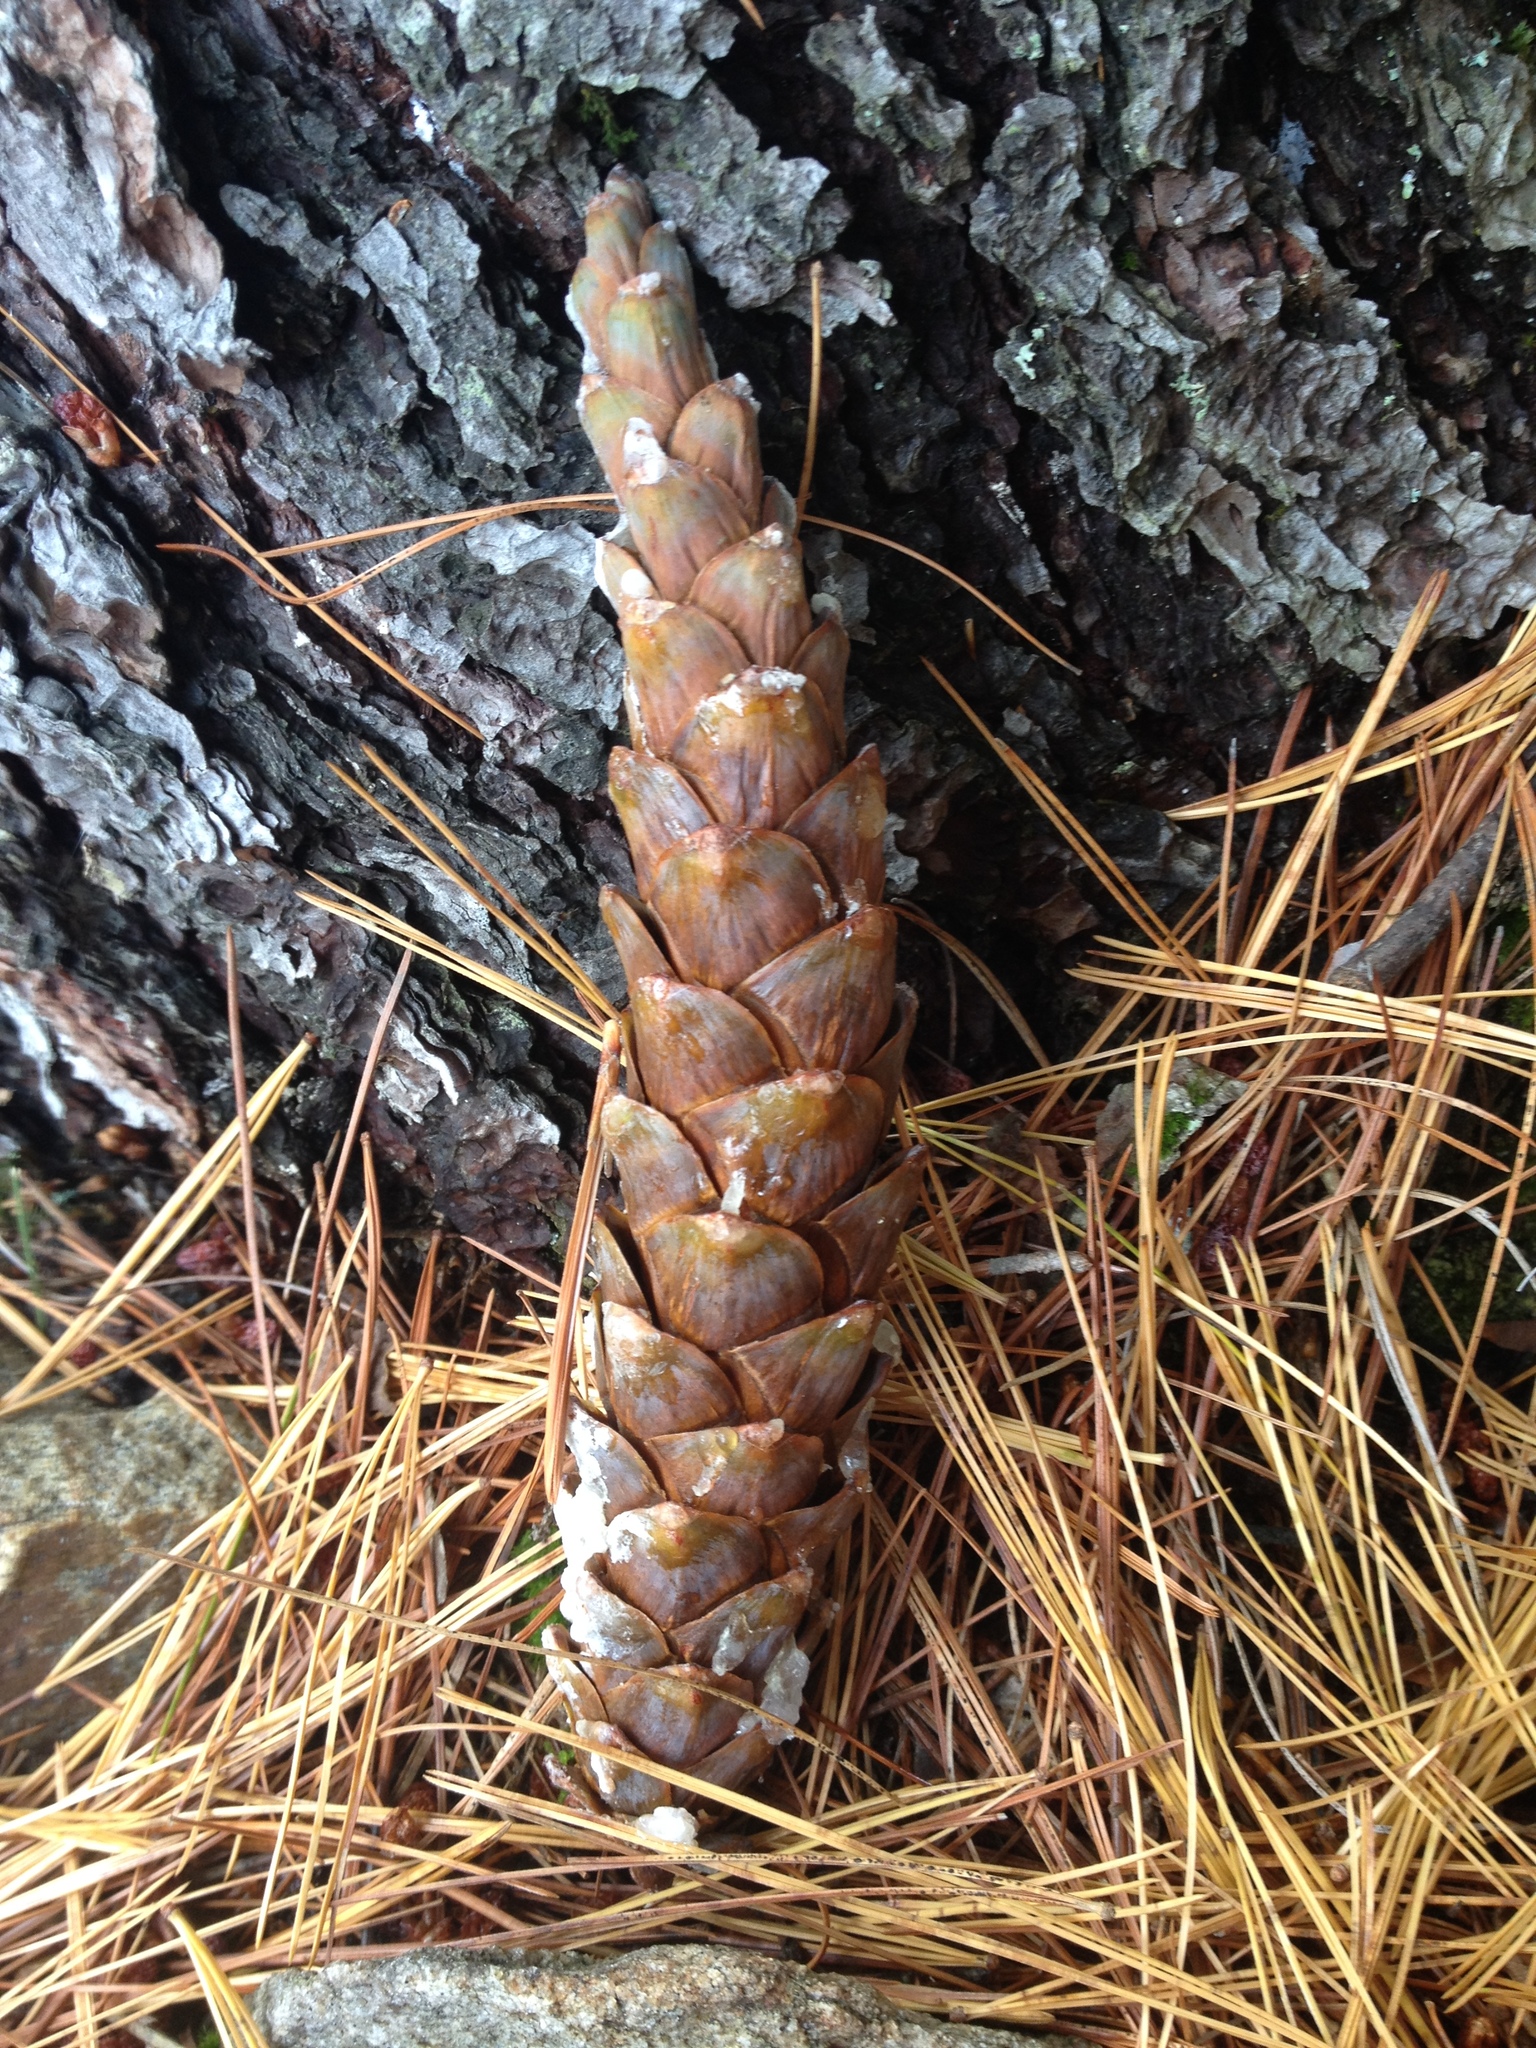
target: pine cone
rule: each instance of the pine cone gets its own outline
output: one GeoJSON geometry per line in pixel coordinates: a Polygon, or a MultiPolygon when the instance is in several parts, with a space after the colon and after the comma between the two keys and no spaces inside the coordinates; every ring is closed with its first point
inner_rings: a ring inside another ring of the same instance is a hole
{"type": "Polygon", "coordinates": [[[754,1780],[798,1720],[820,1570],[869,1489],[868,1416],[896,1343],[874,1297],[921,1182],[921,1147],[877,1167],[914,1020],[913,996],[894,982],[895,918],[881,903],[885,793],[873,748],[844,766],[843,688],[849,641],[833,609],[816,619],[807,599],[794,501],[760,469],[755,404],[744,378],[718,380],[697,320],[689,265],[669,224],[654,224],[642,182],[619,170],[593,205],[569,303],[590,352],[580,414],[624,513],[614,537],[598,543],[598,576],[622,624],[632,747],[613,751],[609,786],[632,852],[640,899],[608,889],[602,907],[627,975],[629,1093],[611,1101],[602,1124],[625,1200],[596,1225],[598,1361],[609,1417],[573,1410],[567,1439],[580,1483],[555,1504],[568,1556],[563,1608],[571,1627],[548,1632],[551,1665],[578,1733],[636,1760],[629,1768],[599,1758],[559,1776],[571,1791],[631,1815],[678,1803],[646,1763],[674,1766],[721,1788],[754,1780]]]}

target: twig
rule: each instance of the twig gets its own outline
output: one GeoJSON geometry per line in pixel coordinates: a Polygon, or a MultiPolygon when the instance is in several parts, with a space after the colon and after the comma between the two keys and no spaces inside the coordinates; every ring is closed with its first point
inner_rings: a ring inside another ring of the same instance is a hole
{"type": "Polygon", "coordinates": [[[1332,984],[1368,992],[1375,985],[1389,990],[1450,927],[1454,910],[1467,911],[1475,899],[1502,839],[1508,809],[1502,797],[1474,832],[1382,936],[1330,966],[1326,978],[1332,984]]]}

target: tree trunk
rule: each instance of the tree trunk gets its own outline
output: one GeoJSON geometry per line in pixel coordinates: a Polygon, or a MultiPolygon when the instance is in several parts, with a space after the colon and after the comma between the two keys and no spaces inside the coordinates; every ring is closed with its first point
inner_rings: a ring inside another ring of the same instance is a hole
{"type": "MultiPolygon", "coordinates": [[[[1108,907],[944,703],[915,658],[927,653],[1059,787],[1150,898],[1165,905],[1214,874],[1220,837],[1173,828],[1159,810],[1241,776],[1262,772],[1295,691],[1316,685],[1309,733],[1345,724],[1429,572],[1450,569],[1450,591],[1404,695],[1460,680],[1536,591],[1536,479],[1524,406],[1536,215],[1529,30],[1487,3],[1175,0],[1110,8],[995,0],[850,9],[766,0],[766,31],[712,0],[492,0],[472,11],[399,0],[0,0],[0,299],[159,455],[94,467],[60,430],[68,378],[11,328],[0,413],[7,529],[0,558],[0,998],[15,1130],[67,1172],[141,1131],[176,1155],[230,1115],[221,949],[232,925],[253,1054],[315,1031],[320,1048],[269,1154],[299,1160],[342,1118],[395,958],[297,893],[313,870],[526,981],[557,982],[330,774],[331,762],[383,791],[362,750],[373,746],[610,990],[620,985],[594,897],[627,867],[602,784],[620,713],[621,662],[607,610],[589,596],[590,519],[522,518],[444,546],[337,603],[336,617],[479,735],[421,703],[315,619],[297,617],[221,562],[155,552],[165,540],[230,545],[198,500],[261,548],[507,499],[601,487],[572,411],[581,358],[561,306],[585,202],[616,155],[638,164],[693,251],[715,352],[761,396],[768,465],[794,484],[807,415],[809,262],[824,261],[829,332],[814,510],[941,558],[1081,671],[1056,665],[910,559],[823,532],[810,554],[855,631],[851,744],[879,741],[897,814],[891,881],[992,960],[1047,1039],[1065,1046],[1090,1000],[1065,974],[1108,907]]],[[[591,1055],[498,999],[418,967],[386,1046],[372,1118],[385,1157],[455,1228],[536,1254],[560,1230],[591,1055]]],[[[978,993],[914,940],[932,1074],[1016,1059],[978,993]]],[[[341,576],[322,556],[295,572],[312,591],[341,576]]]]}

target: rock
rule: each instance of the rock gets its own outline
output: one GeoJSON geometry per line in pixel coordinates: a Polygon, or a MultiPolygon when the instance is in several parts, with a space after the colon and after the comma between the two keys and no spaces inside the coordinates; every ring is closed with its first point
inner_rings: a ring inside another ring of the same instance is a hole
{"type": "MultiPolygon", "coordinates": [[[[1158,1162],[1159,1176],[1171,1165],[1186,1140],[1245,1093],[1246,1084],[1180,1055],[1173,1062],[1165,1098],[1158,1162]]],[[[1108,1170],[1135,1141],[1137,1090],[1135,1083],[1125,1082],[1114,1086],[1095,1124],[1095,1154],[1101,1168],[1108,1170]]],[[[1132,1187],[1138,1183],[1134,1159],[1127,1165],[1127,1180],[1132,1187]]],[[[1148,1076],[1142,1097],[1145,1101],[1152,1081],[1148,1076]]]]}
{"type": "MultiPolygon", "coordinates": [[[[69,1392],[9,1418],[0,1427],[0,1596],[7,1621],[0,1649],[0,1701],[11,1703],[40,1683],[65,1652],[154,1562],[147,1552],[169,1548],[228,1502],[239,1486],[229,1455],[216,1434],[171,1396],[160,1392],[131,1409],[102,1407],[85,1395],[69,1392]]],[[[31,1759],[84,1724],[96,1709],[81,1693],[63,1687],[17,1705],[0,1720],[0,1743],[25,1731],[24,1752],[31,1759]]],[[[143,1644],[80,1674],[90,1692],[107,1698],[132,1681],[143,1653],[143,1644]]],[[[113,1627],[118,1635],[163,1603],[176,1586],[175,1576],[164,1578],[113,1627]]]]}
{"type": "Polygon", "coordinates": [[[901,2010],[858,1979],[724,1948],[678,1943],[602,1958],[499,1950],[458,1952],[427,1948],[376,1962],[339,1962],[311,1971],[289,1969],[267,1979],[255,1994],[252,2013],[270,2048],[763,2048],[1046,2048],[1067,2048],[1063,2036],[951,2024],[901,2010]]]}

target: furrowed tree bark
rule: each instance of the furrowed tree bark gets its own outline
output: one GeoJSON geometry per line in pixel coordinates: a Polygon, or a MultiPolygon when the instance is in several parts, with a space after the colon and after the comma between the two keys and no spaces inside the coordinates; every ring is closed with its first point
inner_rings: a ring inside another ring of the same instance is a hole
{"type": "MultiPolygon", "coordinates": [[[[340,1122],[395,961],[296,893],[315,869],[525,979],[544,972],[328,774],[375,747],[618,997],[622,979],[596,911],[598,885],[633,883],[601,782],[621,711],[622,663],[608,607],[590,597],[590,534],[570,519],[519,519],[425,556],[337,605],[346,626],[479,730],[475,739],[219,563],[156,553],[157,542],[221,540],[196,498],[260,547],[600,481],[572,415],[581,359],[560,312],[584,206],[618,155],[639,165],[694,259],[714,347],[760,394],[768,469],[796,476],[808,386],[807,265],[825,263],[829,331],[814,511],[941,556],[1082,669],[1073,677],[979,615],[971,661],[964,600],[910,563],[828,533],[809,544],[813,574],[853,628],[849,745],[879,744],[897,817],[887,875],[991,959],[1046,1037],[1065,1044],[1091,1000],[1062,973],[1108,911],[1068,852],[1019,802],[932,690],[915,657],[928,653],[1077,806],[1146,894],[1165,904],[1213,875],[1220,835],[1171,828],[1159,809],[1225,784],[1228,739],[1255,775],[1299,686],[1342,731],[1429,571],[1448,567],[1452,585],[1406,690],[1421,694],[1472,672],[1536,589],[1536,487],[1525,395],[1536,234],[1528,41],[1491,5],[1165,0],[1131,9],[1000,0],[846,9],[767,0],[765,33],[713,0],[493,0],[470,16],[383,0],[4,0],[0,7],[0,300],[164,458],[94,467],[50,410],[68,379],[12,329],[1,344],[0,459],[7,522],[0,548],[0,989],[9,1126],[53,1172],[131,1171],[94,1139],[118,1124],[176,1152],[230,1118],[221,954],[233,926],[252,1061],[312,1028],[321,1053],[266,1153],[297,1171],[340,1122]]],[[[538,1255],[563,1229],[592,1058],[498,1002],[418,969],[385,1052],[372,1120],[380,1155],[457,1229],[538,1255]]],[[[925,999],[917,1058],[972,1071],[1018,1057],[978,992],[921,940],[901,968],[925,999]]],[[[295,571],[314,590],[342,574],[319,559],[295,571]]]]}

